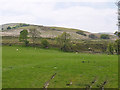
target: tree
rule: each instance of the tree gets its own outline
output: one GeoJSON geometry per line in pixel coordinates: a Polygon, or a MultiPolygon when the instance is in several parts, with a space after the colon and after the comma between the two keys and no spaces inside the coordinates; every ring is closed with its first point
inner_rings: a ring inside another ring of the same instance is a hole
{"type": "Polygon", "coordinates": [[[28,35],[28,31],[26,30],[22,30],[20,33],[19,41],[22,42],[26,43],[25,44],[25,46],[27,46],[29,42],[30,41],[27,41],[28,36],[26,35],[28,35]]]}
{"type": "Polygon", "coordinates": [[[8,25],[7,29],[11,29],[10,25],[9,27],[8,25]]]}
{"type": "Polygon", "coordinates": [[[119,37],[117,38],[120,38],[120,32],[116,31],[114,34],[119,37]]]}
{"type": "Polygon", "coordinates": [[[41,33],[35,28],[32,28],[28,30],[31,32],[29,32],[31,36],[33,44],[34,44],[38,36],[40,36],[41,33]]]}
{"type": "Polygon", "coordinates": [[[48,48],[49,46],[49,42],[47,40],[43,39],[41,42],[43,48],[48,48]]]}
{"type": "Polygon", "coordinates": [[[117,39],[115,42],[114,47],[117,54],[120,54],[120,39],[117,39]]]}
{"type": "Polygon", "coordinates": [[[57,41],[60,46],[61,50],[66,51],[68,51],[70,48],[70,34],[69,34],[65,32],[63,32],[63,34],[57,37],[57,41]]]}
{"type": "Polygon", "coordinates": [[[114,47],[115,53],[119,54],[118,53],[118,44],[115,40],[114,47]]]}
{"type": "Polygon", "coordinates": [[[109,35],[105,34],[103,34],[99,37],[102,39],[110,39],[109,35]]]}
{"type": "Polygon", "coordinates": [[[96,39],[98,37],[93,34],[91,34],[90,33],[89,38],[96,39]]]}
{"type": "Polygon", "coordinates": [[[79,30],[80,31],[75,32],[78,34],[85,36],[87,36],[84,32],[79,30]]]}
{"type": "Polygon", "coordinates": [[[112,43],[109,43],[107,47],[107,50],[108,54],[114,54],[114,47],[112,43]]]}
{"type": "Polygon", "coordinates": [[[118,35],[118,38],[115,42],[115,49],[116,53],[120,55],[120,32],[117,31],[114,33],[117,37],[118,35]]]}

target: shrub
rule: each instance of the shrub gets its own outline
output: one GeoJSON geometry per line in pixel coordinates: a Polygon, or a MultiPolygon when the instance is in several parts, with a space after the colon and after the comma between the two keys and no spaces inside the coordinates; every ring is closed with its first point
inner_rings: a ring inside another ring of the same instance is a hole
{"type": "Polygon", "coordinates": [[[26,30],[22,30],[20,33],[19,40],[20,42],[24,42],[25,46],[28,46],[29,42],[28,40],[27,42],[28,35],[28,31],[26,30]]]}
{"type": "Polygon", "coordinates": [[[120,54],[120,39],[118,39],[115,41],[114,48],[116,53],[119,54],[120,54]]]}
{"type": "Polygon", "coordinates": [[[57,37],[57,42],[60,46],[60,48],[61,50],[66,52],[69,51],[70,51],[71,42],[70,44],[71,37],[70,34],[66,33],[67,32],[63,32],[60,36],[57,37]]]}
{"type": "Polygon", "coordinates": [[[105,34],[103,34],[99,37],[102,39],[110,39],[109,35],[105,34]]]}
{"type": "Polygon", "coordinates": [[[20,27],[29,26],[29,24],[23,24],[25,23],[21,24],[23,23],[19,24],[20,27]]]}
{"type": "Polygon", "coordinates": [[[77,31],[76,33],[84,36],[88,36],[82,31],[77,31]]]}
{"type": "Polygon", "coordinates": [[[91,34],[90,33],[89,38],[96,39],[98,37],[93,34],[91,34]]]}
{"type": "Polygon", "coordinates": [[[24,42],[27,41],[28,35],[28,31],[26,30],[22,30],[20,33],[19,40],[20,42],[24,42]]]}
{"type": "Polygon", "coordinates": [[[120,32],[116,31],[114,34],[120,38],[120,32]]]}
{"type": "Polygon", "coordinates": [[[25,46],[28,46],[29,45],[29,41],[25,41],[25,46]]]}
{"type": "Polygon", "coordinates": [[[11,29],[10,25],[9,27],[8,25],[7,30],[11,29]]]}
{"type": "Polygon", "coordinates": [[[114,54],[114,47],[112,43],[109,43],[107,49],[108,54],[114,54]]]}
{"type": "Polygon", "coordinates": [[[41,42],[43,48],[48,48],[49,46],[49,42],[47,40],[43,39],[41,42]]]}

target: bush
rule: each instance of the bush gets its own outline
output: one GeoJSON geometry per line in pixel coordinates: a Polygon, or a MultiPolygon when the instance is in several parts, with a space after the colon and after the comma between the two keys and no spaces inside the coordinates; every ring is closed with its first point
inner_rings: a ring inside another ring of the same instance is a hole
{"type": "Polygon", "coordinates": [[[48,48],[49,46],[49,42],[48,41],[44,39],[44,40],[41,41],[42,47],[44,48],[48,48]]]}
{"type": "Polygon", "coordinates": [[[15,25],[14,27],[13,25],[12,29],[16,29],[15,25]]]}
{"type": "Polygon", "coordinates": [[[76,33],[84,36],[88,36],[82,31],[77,31],[76,33]]]}
{"type": "Polygon", "coordinates": [[[10,25],[9,27],[8,25],[7,30],[11,29],[10,25]]]}
{"type": "Polygon", "coordinates": [[[120,32],[116,31],[114,34],[120,38],[120,32]]]}
{"type": "Polygon", "coordinates": [[[29,45],[29,41],[25,41],[25,46],[28,46],[29,45]]]}
{"type": "Polygon", "coordinates": [[[20,27],[29,26],[29,24],[23,24],[25,23],[21,24],[23,23],[19,24],[20,27]]]}
{"type": "Polygon", "coordinates": [[[70,51],[71,42],[70,44],[71,37],[70,34],[69,34],[65,32],[64,32],[56,38],[57,40],[58,45],[59,44],[61,50],[66,52],[70,51]]]}
{"type": "Polygon", "coordinates": [[[114,54],[114,47],[112,43],[109,43],[107,49],[108,54],[114,54]]]}
{"type": "Polygon", "coordinates": [[[65,44],[61,47],[61,51],[67,52],[71,52],[72,50],[71,45],[65,44]]]}
{"type": "Polygon", "coordinates": [[[89,38],[96,39],[98,37],[93,34],[91,34],[90,33],[89,38]]]}
{"type": "Polygon", "coordinates": [[[120,39],[117,39],[114,44],[114,48],[116,53],[119,54],[120,54],[120,39]]]}
{"type": "Polygon", "coordinates": [[[109,35],[105,34],[103,34],[99,37],[102,39],[110,39],[109,35]]]}

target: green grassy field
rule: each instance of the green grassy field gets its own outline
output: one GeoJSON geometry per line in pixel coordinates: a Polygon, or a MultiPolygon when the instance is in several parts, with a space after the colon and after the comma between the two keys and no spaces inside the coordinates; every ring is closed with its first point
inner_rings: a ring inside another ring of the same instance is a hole
{"type": "Polygon", "coordinates": [[[97,80],[96,81],[92,86],[94,88],[98,88],[102,82],[107,81],[107,82],[104,87],[107,88],[117,88],[118,86],[118,56],[116,55],[95,54],[88,54],[78,53],[80,54],[74,53],[68,53],[62,52],[58,50],[54,50],[48,49],[49,50],[44,49],[29,47],[6,46],[5,47],[4,45],[2,49],[3,78],[2,84],[3,88],[42,88],[44,85],[51,77],[53,75],[56,73],[55,77],[49,82],[49,84],[48,88],[84,88],[88,85],[90,85],[93,80],[97,80]],[[73,83],[69,86],[65,85],[70,83],[71,82],[73,83]]]}

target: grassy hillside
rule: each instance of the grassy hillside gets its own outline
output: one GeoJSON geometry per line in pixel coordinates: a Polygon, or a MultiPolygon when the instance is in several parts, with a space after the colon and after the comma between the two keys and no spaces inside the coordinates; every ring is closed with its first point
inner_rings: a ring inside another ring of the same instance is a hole
{"type": "Polygon", "coordinates": [[[116,55],[93,54],[84,54],[70,53],[66,53],[56,50],[49,50],[37,48],[8,46],[3,46],[2,49],[4,50],[2,50],[3,74],[2,82],[3,88],[42,88],[47,81],[50,80],[48,88],[85,88],[89,85],[92,85],[92,88],[100,88],[102,83],[106,82],[107,83],[103,86],[106,88],[117,88],[118,86],[118,56],[116,55]],[[51,80],[49,79],[56,73],[55,77],[51,80]],[[95,80],[95,83],[91,84],[94,80],[95,80]]]}
{"type": "MultiPolygon", "coordinates": [[[[64,32],[66,32],[70,34],[72,39],[92,39],[88,37],[90,36],[88,35],[93,34],[95,35],[99,38],[101,34],[96,33],[92,33],[88,32],[85,30],[81,30],[69,28],[59,27],[51,27],[39,25],[33,25],[27,24],[27,26],[26,26],[21,23],[15,23],[17,24],[13,23],[11,24],[6,24],[1,26],[3,26],[3,30],[1,31],[4,31],[0,33],[2,33],[2,36],[19,36],[21,30],[26,29],[29,31],[29,29],[34,27],[35,28],[40,32],[41,32],[41,35],[39,36],[46,38],[54,38],[63,33],[64,32]],[[9,26],[12,28],[8,30],[5,28],[7,27],[9,26]]],[[[115,39],[116,37],[112,35],[110,35],[111,39],[115,39]]]]}

